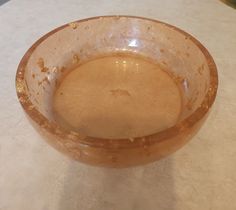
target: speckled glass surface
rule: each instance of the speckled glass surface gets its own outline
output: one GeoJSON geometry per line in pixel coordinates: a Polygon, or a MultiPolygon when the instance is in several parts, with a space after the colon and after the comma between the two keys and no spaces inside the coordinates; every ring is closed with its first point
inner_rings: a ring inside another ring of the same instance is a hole
{"type": "Polygon", "coordinates": [[[198,131],[214,101],[218,84],[216,67],[212,58],[208,52],[195,38],[183,31],[173,26],[157,21],[143,18],[124,16],[111,16],[109,17],[99,17],[73,22],[60,27],[50,32],[37,41],[25,54],[18,68],[16,79],[16,87],[19,100],[32,124],[51,145],[73,158],[89,164],[113,167],[123,167],[142,164],[157,160],[175,151],[182,146],[198,131]],[[138,53],[157,61],[168,68],[184,93],[183,98],[183,111],[179,122],[171,128],[145,136],[132,136],[126,139],[107,139],[85,136],[79,133],[65,129],[56,123],[51,110],[52,96],[58,82],[70,69],[98,54],[107,54],[122,51],[138,53]]]}

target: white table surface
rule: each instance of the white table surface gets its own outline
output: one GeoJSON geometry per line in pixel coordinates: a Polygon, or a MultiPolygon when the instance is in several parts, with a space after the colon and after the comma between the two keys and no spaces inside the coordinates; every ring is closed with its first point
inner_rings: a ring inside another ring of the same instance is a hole
{"type": "Polygon", "coordinates": [[[236,210],[236,205],[236,10],[229,7],[217,0],[117,0],[110,1],[101,0],[12,0],[0,6],[0,210],[127,210],[236,210]],[[52,29],[65,23],[78,19],[94,16],[120,14],[143,16],[158,19],[177,26],[190,33],[198,39],[207,47],[214,58],[219,72],[219,86],[218,95],[212,111],[208,119],[198,134],[184,147],[169,157],[149,165],[126,169],[107,169],[89,166],[73,161],[62,155],[46,144],[31,126],[26,119],[16,97],[14,80],[17,66],[25,51],[41,36],[52,29]]]}

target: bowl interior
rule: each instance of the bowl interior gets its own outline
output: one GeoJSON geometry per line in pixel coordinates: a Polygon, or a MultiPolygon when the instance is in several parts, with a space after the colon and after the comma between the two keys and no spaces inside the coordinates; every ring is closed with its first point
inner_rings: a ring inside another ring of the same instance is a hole
{"type": "MultiPolygon", "coordinates": [[[[93,58],[103,55],[126,53],[139,54],[157,63],[170,75],[179,87],[181,94],[181,112],[177,122],[180,122],[187,118],[197,110],[202,104],[210,88],[211,80],[211,75],[209,63],[206,56],[196,43],[196,40],[189,35],[175,28],[163,23],[142,18],[124,17],[103,17],[74,22],[61,27],[51,32],[43,37],[31,47],[23,59],[24,61],[24,72],[22,77],[24,82],[24,90],[34,108],[45,117],[48,121],[55,122],[55,118],[52,106],[52,101],[54,93],[60,82],[64,76],[77,66],[93,58]]],[[[144,133],[145,136],[153,133],[144,133]]],[[[18,73],[22,73],[21,68],[18,73]]],[[[18,86],[18,93],[20,88],[18,86]]],[[[139,136],[143,134],[136,134],[139,136]]]]}

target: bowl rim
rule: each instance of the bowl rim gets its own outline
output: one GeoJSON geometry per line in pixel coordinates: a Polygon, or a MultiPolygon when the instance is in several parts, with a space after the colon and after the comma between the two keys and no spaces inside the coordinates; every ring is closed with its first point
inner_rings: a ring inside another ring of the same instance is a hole
{"type": "Polygon", "coordinates": [[[46,131],[59,138],[72,140],[72,141],[85,146],[108,148],[132,148],[142,146],[144,141],[152,144],[168,140],[175,136],[183,133],[187,129],[192,127],[205,116],[215,101],[218,85],[218,76],[216,64],[208,51],[198,40],[188,33],[177,27],[161,21],[144,17],[124,15],[111,15],[107,16],[98,16],[74,21],[60,26],[49,32],[37,40],[26,52],[22,58],[17,68],[15,85],[18,98],[24,110],[33,122],[42,128],[46,129],[46,131]],[[79,132],[69,130],[52,121],[49,120],[35,108],[24,88],[25,84],[24,76],[25,70],[28,60],[35,49],[46,39],[53,34],[67,27],[72,23],[80,23],[101,18],[123,18],[136,19],[148,21],[155,23],[161,24],[183,34],[196,45],[203,54],[206,59],[210,74],[210,86],[200,106],[189,116],[178,123],[171,127],[150,135],[140,137],[116,139],[100,138],[81,135],[79,132]]]}

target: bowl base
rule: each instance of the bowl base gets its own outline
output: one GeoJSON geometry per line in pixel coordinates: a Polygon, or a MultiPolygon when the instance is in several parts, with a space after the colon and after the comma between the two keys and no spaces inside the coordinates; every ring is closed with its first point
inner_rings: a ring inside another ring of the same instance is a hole
{"type": "Polygon", "coordinates": [[[180,89],[173,78],[160,65],[140,55],[120,53],[94,58],[78,66],[63,77],[58,88],[56,89],[53,100],[53,107],[55,120],[63,126],[88,136],[103,138],[129,138],[148,135],[161,131],[176,124],[181,113],[181,96],[180,89]]]}

